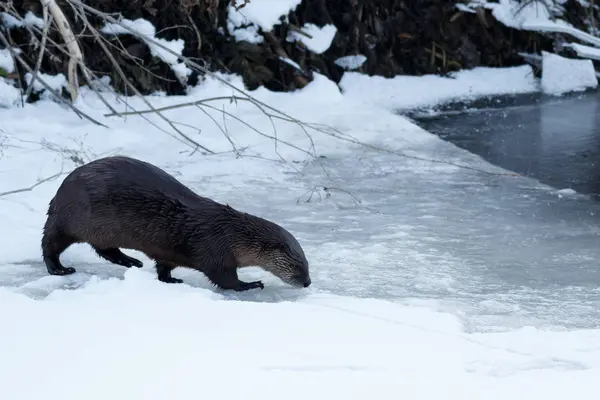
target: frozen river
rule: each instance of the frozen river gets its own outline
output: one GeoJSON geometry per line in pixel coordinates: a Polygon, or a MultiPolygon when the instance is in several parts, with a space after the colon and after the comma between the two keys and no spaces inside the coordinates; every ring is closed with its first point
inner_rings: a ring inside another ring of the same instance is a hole
{"type": "MultiPolygon", "coordinates": [[[[529,178],[490,175],[414,160],[380,152],[359,150],[352,156],[328,157],[304,168],[303,174],[290,174],[290,189],[284,189],[276,182],[258,182],[245,209],[282,222],[302,240],[311,261],[314,286],[309,290],[361,297],[372,297],[401,301],[435,301],[439,308],[459,315],[471,331],[499,330],[529,325],[583,328],[600,326],[600,270],[596,260],[600,259],[600,203],[581,196],[561,195],[554,189],[529,178]],[[314,201],[296,203],[298,178],[308,187],[323,184],[350,192],[332,191],[332,197],[319,200],[319,193],[313,196],[314,201]],[[359,205],[352,196],[362,201],[359,205]]],[[[508,123],[518,123],[520,128],[505,129],[504,138],[494,129],[494,139],[474,131],[486,125],[469,120],[469,116],[453,117],[453,130],[471,138],[472,151],[476,142],[488,143],[496,157],[493,161],[505,167],[513,165],[503,160],[520,154],[545,183],[559,182],[559,190],[568,179],[555,177],[564,172],[563,159],[555,157],[555,167],[550,166],[551,157],[540,157],[544,149],[554,149],[555,154],[574,152],[574,148],[545,140],[545,129],[557,129],[556,112],[550,112],[546,121],[540,105],[526,106],[511,109],[509,116],[490,114],[485,118],[490,126],[501,117],[508,123]],[[537,142],[537,152],[527,142],[528,138],[537,142]],[[517,151],[515,142],[523,143],[522,152],[517,151]]],[[[39,261],[30,261],[4,267],[0,285],[11,286],[34,297],[43,297],[56,288],[78,288],[96,274],[102,278],[123,276],[125,269],[100,262],[77,266],[79,273],[69,277],[48,277],[39,261]]],[[[445,142],[439,141],[410,149],[421,156],[489,169],[494,169],[478,157],[445,142]]],[[[580,125],[570,125],[570,129],[578,134],[579,151],[592,151],[597,135],[581,130],[581,124],[595,130],[596,104],[576,100],[570,111],[580,125]]],[[[291,300],[308,292],[288,288],[267,277],[268,285],[262,292],[230,293],[228,297],[259,301],[291,300]]],[[[180,270],[173,275],[185,276],[186,282],[194,286],[211,288],[201,276],[180,270]]],[[[592,179],[589,158],[582,157],[579,165],[571,168],[592,179]]],[[[228,195],[249,196],[248,192],[227,186],[228,195]]],[[[216,179],[212,183],[197,182],[196,191],[208,187],[220,187],[216,179]]],[[[242,273],[243,279],[261,272],[251,271],[242,273]]],[[[571,186],[581,190],[578,179],[571,186]]]]}

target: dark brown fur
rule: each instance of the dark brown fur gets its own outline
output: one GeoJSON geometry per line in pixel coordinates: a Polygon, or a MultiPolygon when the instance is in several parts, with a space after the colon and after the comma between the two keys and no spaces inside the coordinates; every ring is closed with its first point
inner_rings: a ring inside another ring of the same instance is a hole
{"type": "Polygon", "coordinates": [[[59,255],[74,243],[89,243],[100,257],[118,265],[142,267],[141,261],[123,254],[119,248],[133,249],[142,252],[155,261],[158,279],[164,282],[176,283],[183,282],[171,276],[171,271],[178,266],[191,268],[203,272],[211,282],[220,288],[240,291],[264,287],[261,281],[243,282],[238,279],[237,269],[246,266],[259,266],[277,276],[285,282],[298,287],[307,287],[311,283],[307,261],[301,246],[289,232],[275,223],[237,210],[196,194],[166,172],[148,163],[128,157],[117,156],[103,158],[79,167],[66,177],[49,205],[42,241],[43,258],[49,273],[55,275],[73,274],[76,269],[62,266],[59,255]]]}

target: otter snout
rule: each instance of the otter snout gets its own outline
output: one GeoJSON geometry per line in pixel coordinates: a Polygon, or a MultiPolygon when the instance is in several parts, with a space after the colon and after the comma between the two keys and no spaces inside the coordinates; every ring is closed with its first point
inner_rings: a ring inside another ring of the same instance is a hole
{"type": "Polygon", "coordinates": [[[306,288],[310,286],[312,282],[310,277],[308,274],[304,273],[300,273],[300,274],[295,275],[293,279],[294,283],[296,286],[300,286],[306,288]]]}

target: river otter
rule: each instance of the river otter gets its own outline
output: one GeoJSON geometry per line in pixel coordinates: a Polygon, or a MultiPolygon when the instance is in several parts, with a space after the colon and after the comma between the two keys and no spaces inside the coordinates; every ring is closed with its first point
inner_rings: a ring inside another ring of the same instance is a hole
{"type": "Polygon", "coordinates": [[[127,267],[142,267],[142,262],[121,252],[120,248],[134,249],[144,253],[155,262],[158,280],[169,283],[182,283],[181,279],[171,277],[171,271],[177,267],[186,267],[201,271],[218,288],[239,291],[265,287],[261,281],[245,282],[238,279],[237,268],[248,266],[260,266],[290,285],[307,288],[311,283],[308,263],[302,248],[292,234],[277,224],[198,195],[160,168],[143,161],[123,156],[112,156],[99,159],[77,168],[65,178],[49,205],[41,243],[44,262],[50,275],[68,275],[75,272],[75,268],[62,266],[59,255],[74,243],[89,243],[99,256],[113,263],[127,267]]]}

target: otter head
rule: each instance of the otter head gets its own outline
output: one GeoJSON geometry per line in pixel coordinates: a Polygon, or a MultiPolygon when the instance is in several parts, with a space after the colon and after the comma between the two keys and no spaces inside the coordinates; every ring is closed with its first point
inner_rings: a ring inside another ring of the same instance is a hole
{"type": "Polygon", "coordinates": [[[283,228],[275,224],[268,221],[263,220],[259,227],[263,229],[252,229],[251,238],[251,245],[245,250],[253,255],[249,257],[247,252],[245,265],[257,265],[276,276],[284,282],[295,287],[307,287],[311,285],[311,280],[309,270],[309,265],[302,248],[293,235],[283,228]]]}
{"type": "Polygon", "coordinates": [[[267,243],[262,246],[260,260],[260,264],[262,268],[276,276],[287,284],[298,287],[307,287],[311,285],[311,281],[308,262],[300,246],[294,238],[294,243],[290,243],[289,241],[283,242],[267,243]]]}

